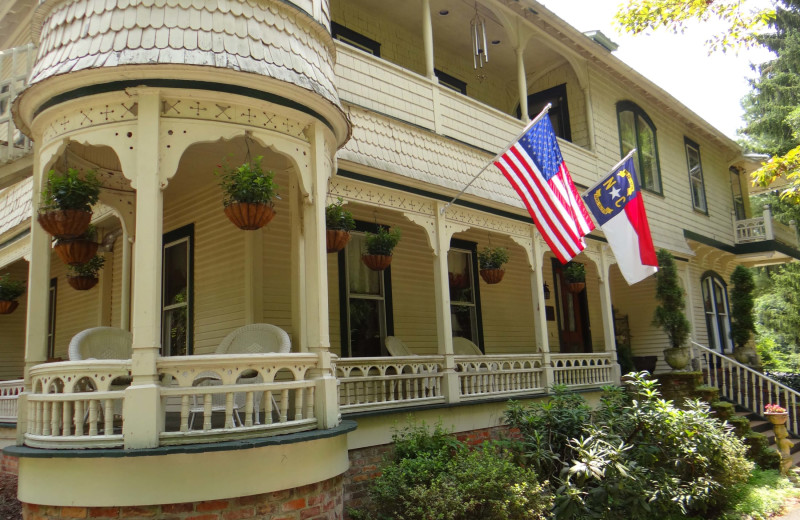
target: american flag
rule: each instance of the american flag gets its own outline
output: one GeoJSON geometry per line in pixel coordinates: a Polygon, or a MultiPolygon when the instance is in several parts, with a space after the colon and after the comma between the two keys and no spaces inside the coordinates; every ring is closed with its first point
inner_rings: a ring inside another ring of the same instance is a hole
{"type": "Polygon", "coordinates": [[[545,114],[527,132],[494,162],[520,196],[540,232],[554,254],[562,263],[566,263],[586,247],[583,237],[594,229],[594,225],[574,185],[562,156],[549,118],[545,114]]]}

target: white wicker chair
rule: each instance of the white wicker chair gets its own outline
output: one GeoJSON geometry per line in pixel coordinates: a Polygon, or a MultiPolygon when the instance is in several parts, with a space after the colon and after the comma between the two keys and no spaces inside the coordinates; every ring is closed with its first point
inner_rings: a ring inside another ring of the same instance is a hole
{"type": "Polygon", "coordinates": [[[385,344],[386,348],[390,355],[395,357],[412,356],[417,355],[410,351],[403,341],[398,338],[394,336],[387,336],[385,340],[385,344]]]}
{"type": "Polygon", "coordinates": [[[83,331],[75,335],[70,342],[68,352],[69,360],[74,361],[94,359],[130,359],[132,352],[132,332],[121,329],[110,327],[95,327],[83,331]]]}
{"type": "MultiPolygon", "coordinates": [[[[285,354],[291,352],[291,342],[287,333],[282,329],[274,325],[260,323],[243,326],[233,331],[224,338],[216,350],[215,354],[239,354],[276,353],[285,354]]],[[[220,384],[219,380],[213,372],[204,372],[198,375],[196,386],[210,386],[220,384]]],[[[234,420],[242,424],[239,410],[245,407],[246,393],[237,393],[234,397],[233,407],[234,413],[234,420]]],[[[212,411],[222,411],[226,409],[225,398],[224,394],[214,394],[212,398],[212,411]]],[[[261,392],[254,392],[255,423],[260,425],[260,416],[261,392]]],[[[195,401],[190,408],[190,426],[194,421],[195,415],[204,411],[202,402],[195,401]]],[[[238,382],[244,384],[251,384],[263,382],[263,378],[259,374],[252,377],[240,377],[238,382]]],[[[277,403],[273,395],[273,407],[277,410],[277,403]]]]}
{"type": "Polygon", "coordinates": [[[453,349],[455,355],[482,356],[483,354],[477,345],[468,339],[463,337],[453,337],[453,349]]]}

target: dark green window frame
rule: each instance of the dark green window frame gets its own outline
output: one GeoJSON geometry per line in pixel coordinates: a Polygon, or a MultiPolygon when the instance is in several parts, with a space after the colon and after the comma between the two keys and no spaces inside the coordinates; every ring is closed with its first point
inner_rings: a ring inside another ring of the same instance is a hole
{"type": "Polygon", "coordinates": [[[380,57],[380,50],[381,44],[378,42],[342,25],[335,22],[331,22],[331,34],[333,38],[368,53],[372,54],[377,57],[380,57]]]}
{"type": "Polygon", "coordinates": [[[690,196],[692,200],[693,209],[698,212],[708,215],[708,202],[706,196],[700,146],[689,138],[685,137],[684,140],[687,163],[687,169],[689,178],[690,196]],[[697,156],[697,171],[694,175],[691,159],[691,151],[695,152],[697,156]],[[695,200],[695,193],[697,194],[702,197],[702,201],[695,200]],[[699,191],[695,192],[695,188],[694,184],[699,184],[699,191]],[[697,203],[702,202],[702,205],[697,203]]]}
{"type": "Polygon", "coordinates": [[[476,324],[476,332],[477,338],[473,342],[478,346],[481,351],[485,353],[484,336],[482,322],[482,314],[480,288],[480,284],[479,269],[477,253],[477,243],[460,239],[452,238],[450,244],[450,249],[456,249],[470,252],[471,272],[472,280],[471,280],[474,293],[474,304],[476,324]]]}
{"type": "MultiPolygon", "coordinates": [[[[165,252],[168,245],[185,240],[187,243],[187,278],[186,282],[187,296],[186,337],[186,355],[193,355],[193,341],[194,279],[194,223],[182,227],[163,234],[162,241],[162,255],[161,314],[162,339],[164,332],[164,304],[163,299],[165,282],[168,275],[164,271],[165,252]]],[[[162,341],[162,356],[177,355],[170,352],[164,352],[165,346],[162,341]]]]}
{"type": "Polygon", "coordinates": [[[663,187],[658,149],[658,144],[656,128],[651,119],[643,109],[631,101],[622,101],[617,104],[617,114],[620,143],[620,156],[624,157],[633,147],[637,148],[636,157],[637,174],[639,178],[641,188],[652,193],[663,195],[663,187]],[[645,176],[646,169],[642,143],[639,138],[642,123],[646,125],[652,134],[653,147],[652,152],[654,164],[653,180],[645,176]],[[633,116],[635,146],[627,146],[623,139],[623,130],[622,114],[626,112],[632,112],[633,116]]]}

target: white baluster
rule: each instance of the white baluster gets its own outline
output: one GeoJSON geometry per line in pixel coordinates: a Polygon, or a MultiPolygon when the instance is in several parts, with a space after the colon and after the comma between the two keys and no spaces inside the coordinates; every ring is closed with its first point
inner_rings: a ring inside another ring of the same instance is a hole
{"type": "Polygon", "coordinates": [[[245,413],[245,426],[252,426],[254,421],[253,422],[254,408],[254,397],[253,392],[246,392],[245,413]]]}
{"type": "Polygon", "coordinates": [[[305,393],[302,389],[294,389],[295,401],[295,416],[294,420],[298,421],[303,418],[302,413],[305,405],[304,401],[305,393]]]}
{"type": "Polygon", "coordinates": [[[98,413],[97,406],[97,402],[94,398],[88,401],[89,407],[89,436],[96,436],[97,434],[98,413]]]}
{"type": "Polygon", "coordinates": [[[104,435],[113,435],[114,408],[114,400],[110,399],[106,399],[104,402],[104,435]]]}
{"type": "Polygon", "coordinates": [[[72,404],[68,401],[64,401],[62,409],[62,436],[71,436],[72,414],[72,404]]]}
{"type": "Polygon", "coordinates": [[[182,395],[181,398],[180,425],[180,432],[189,432],[190,399],[190,395],[182,395]]]}
{"type": "Polygon", "coordinates": [[[287,421],[288,411],[289,393],[288,389],[283,389],[281,392],[281,399],[280,422],[283,423],[287,421]]]}
{"type": "Polygon", "coordinates": [[[204,414],[203,421],[203,430],[205,431],[210,430],[212,425],[211,421],[212,417],[212,395],[206,392],[203,396],[203,405],[204,409],[203,414],[204,414]]]}

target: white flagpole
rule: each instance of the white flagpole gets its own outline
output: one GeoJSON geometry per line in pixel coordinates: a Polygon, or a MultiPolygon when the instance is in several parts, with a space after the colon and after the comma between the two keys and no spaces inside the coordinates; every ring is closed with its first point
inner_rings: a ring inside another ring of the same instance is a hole
{"type": "Polygon", "coordinates": [[[491,159],[470,181],[455,197],[442,208],[441,214],[444,214],[448,207],[454,203],[489,166],[493,164],[496,159],[507,152],[532,126],[548,113],[552,105],[551,103],[548,103],[538,115],[530,121],[518,135],[511,141],[509,145],[491,159]]]}
{"type": "Polygon", "coordinates": [[[607,173],[602,176],[600,181],[599,181],[594,185],[587,189],[581,196],[586,196],[590,192],[596,188],[606,177],[620,166],[634,154],[638,150],[634,147],[630,152],[611,168],[607,173]]]}

